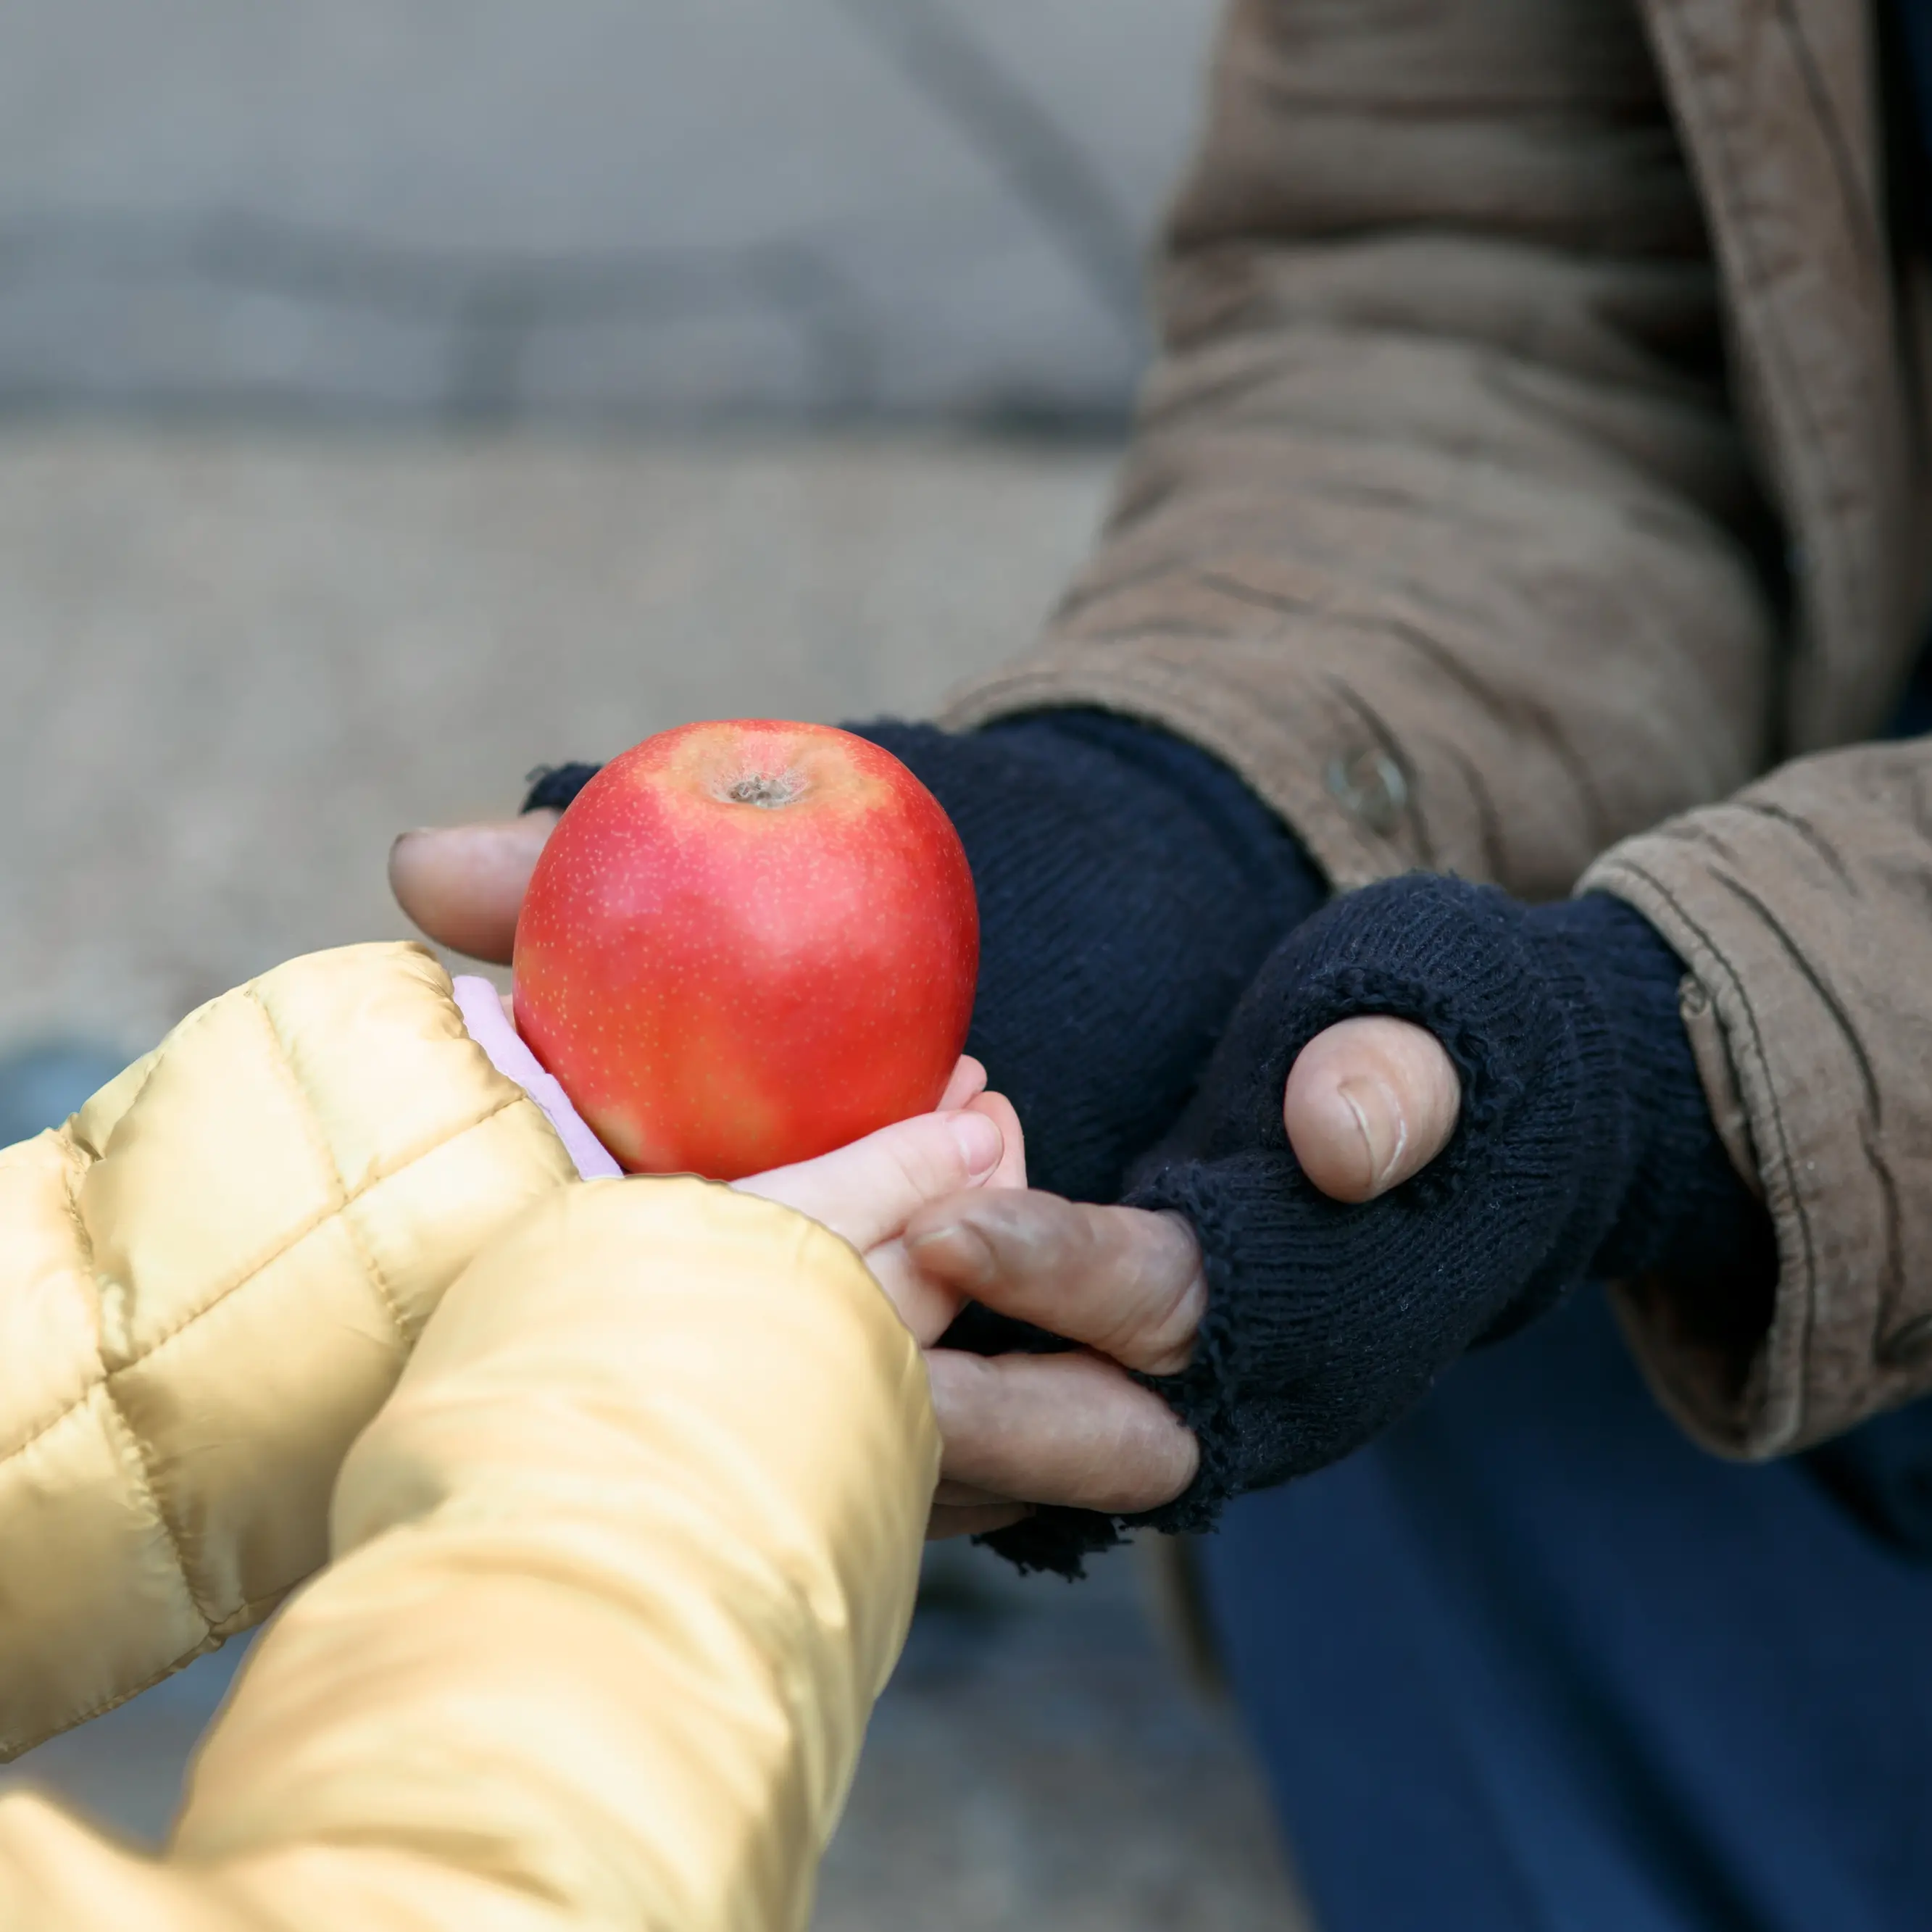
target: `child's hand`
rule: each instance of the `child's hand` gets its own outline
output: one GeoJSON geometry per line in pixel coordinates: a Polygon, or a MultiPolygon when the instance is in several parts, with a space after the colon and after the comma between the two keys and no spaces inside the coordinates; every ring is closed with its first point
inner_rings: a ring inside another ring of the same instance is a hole
{"type": "Polygon", "coordinates": [[[930,1347],[946,1330],[963,1304],[962,1294],[910,1265],[901,1238],[908,1222],[920,1208],[968,1190],[1026,1186],[1024,1143],[1017,1114],[1004,1096],[986,1091],[986,1070],[974,1059],[962,1058],[937,1112],[896,1124],[816,1160],[743,1180],[737,1188],[802,1211],[845,1238],[859,1250],[922,1347],[930,1347]]]}
{"type": "MultiPolygon", "coordinates": [[[[1016,1110],[1004,1096],[986,1092],[987,1072],[978,1060],[962,1055],[934,1112],[898,1124],[818,1159],[739,1181],[739,1189],[799,1210],[832,1229],[857,1248],[922,1346],[928,1348],[947,1328],[964,1300],[958,1291],[912,1268],[901,1238],[907,1222],[920,1208],[952,1196],[989,1187],[1024,1189],[1027,1184],[1023,1137],[1016,1110]]],[[[471,1034],[502,1073],[520,1085],[550,1120],[584,1179],[615,1178],[621,1170],[518,1035],[512,1003],[481,978],[464,976],[454,981],[454,997],[471,1034]]]]}

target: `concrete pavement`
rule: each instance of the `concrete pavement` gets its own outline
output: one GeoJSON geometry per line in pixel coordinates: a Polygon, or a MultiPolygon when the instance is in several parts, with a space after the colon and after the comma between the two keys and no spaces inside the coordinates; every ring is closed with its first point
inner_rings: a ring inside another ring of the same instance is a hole
{"type": "Polygon", "coordinates": [[[718,414],[1065,418],[1119,414],[1142,359],[1139,260],[1193,124],[1214,0],[16,0],[0,12],[0,412],[88,405],[476,421],[715,418],[718,414]]]}
{"type": "Polygon", "coordinates": [[[163,435],[79,431],[0,438],[0,790],[18,855],[0,870],[0,1041],[80,1028],[138,1049],[199,1000],[296,950],[404,931],[386,892],[386,848],[404,827],[513,811],[533,764],[608,755],[670,723],[705,716],[846,716],[920,708],[1031,634],[1095,521],[1106,467],[1102,454],[921,438],[577,443],[535,439],[163,435]]]}

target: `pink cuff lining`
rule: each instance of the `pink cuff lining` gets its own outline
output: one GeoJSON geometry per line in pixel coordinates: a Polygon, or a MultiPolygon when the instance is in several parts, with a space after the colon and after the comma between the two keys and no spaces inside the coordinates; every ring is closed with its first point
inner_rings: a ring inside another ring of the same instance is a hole
{"type": "Polygon", "coordinates": [[[455,1000],[470,1034],[500,1072],[521,1087],[552,1124],[584,1180],[619,1177],[623,1170],[580,1118],[558,1082],[544,1070],[514,1029],[495,988],[487,980],[476,976],[460,976],[453,980],[455,1000]]]}

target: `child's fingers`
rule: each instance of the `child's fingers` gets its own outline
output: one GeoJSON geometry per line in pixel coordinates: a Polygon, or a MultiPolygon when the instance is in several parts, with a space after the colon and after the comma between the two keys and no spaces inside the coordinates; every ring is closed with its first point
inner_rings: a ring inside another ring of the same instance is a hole
{"type": "Polygon", "coordinates": [[[986,1090],[988,1077],[983,1064],[971,1056],[962,1054],[958,1061],[946,1088],[934,1110],[941,1113],[962,1109],[986,1090]]]}
{"type": "Polygon", "coordinates": [[[740,1190],[782,1202],[821,1222],[865,1252],[897,1236],[915,1210],[928,1202],[982,1185],[999,1170],[1006,1156],[1006,1134],[1001,1121],[985,1108],[983,1095],[973,1107],[960,1112],[924,1115],[896,1124],[820,1158],[739,1182],[740,1190]]]}
{"type": "Polygon", "coordinates": [[[964,1298],[954,1289],[912,1264],[902,1240],[893,1238],[868,1250],[865,1256],[867,1266],[897,1310],[902,1322],[922,1348],[930,1348],[943,1337],[964,1306],[964,1298]]]}
{"type": "Polygon", "coordinates": [[[1024,1131],[1015,1108],[1004,1094],[982,1091],[970,1101],[968,1111],[983,1113],[999,1125],[1005,1149],[998,1166],[981,1185],[988,1189],[1025,1189],[1028,1185],[1024,1131]]]}

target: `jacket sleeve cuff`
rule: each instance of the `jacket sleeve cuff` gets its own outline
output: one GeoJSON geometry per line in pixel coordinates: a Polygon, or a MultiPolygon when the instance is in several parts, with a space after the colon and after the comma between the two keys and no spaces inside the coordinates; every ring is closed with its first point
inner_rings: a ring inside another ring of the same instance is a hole
{"type": "Polygon", "coordinates": [[[293,1928],[408,1920],[426,1926],[476,1925],[538,1897],[547,1923],[673,1924],[697,1932],[801,1926],[872,1708],[897,1658],[912,1609],[940,1448],[921,1357],[891,1306],[848,1245],[790,1210],[692,1179],[643,1179],[563,1190],[496,1241],[451,1289],[392,1400],[348,1457],[334,1496],[332,1568],[284,1612],[204,1746],[173,1844],[174,1868],[248,1904],[273,1899],[276,1923],[293,1928]]]}
{"type": "MultiPolygon", "coordinates": [[[[1683,1004],[1712,1113],[1738,1165],[1768,1208],[1776,1233],[1779,1278],[1768,1317],[1741,1329],[1687,1288],[1646,1279],[1618,1283],[1615,1300],[1634,1349],[1661,1402],[1694,1438],[1716,1453],[1753,1460],[1788,1454],[1826,1438],[1932,1387],[1932,1323],[1898,1277],[1920,1207],[1912,1184],[1909,1094],[1886,1094],[1892,1078],[1864,1042],[1910,1022],[1891,1010],[1914,997],[1910,961],[1887,958],[1850,930],[1845,880],[1834,872],[1831,760],[1816,760],[1768,781],[1784,802],[1762,808],[1753,795],[1688,817],[1606,854],[1579,886],[1621,896],[1651,921],[1690,969],[1683,1004]]],[[[1863,895],[1869,902],[1884,889],[1875,872],[1863,895]]]]}

